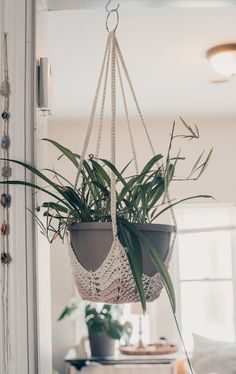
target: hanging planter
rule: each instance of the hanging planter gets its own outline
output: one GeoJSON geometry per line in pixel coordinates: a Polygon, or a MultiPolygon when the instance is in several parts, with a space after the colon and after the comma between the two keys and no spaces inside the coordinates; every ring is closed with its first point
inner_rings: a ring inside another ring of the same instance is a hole
{"type": "MultiPolygon", "coordinates": [[[[112,223],[108,222],[95,222],[93,223],[75,223],[69,227],[70,235],[70,255],[75,281],[79,292],[82,298],[97,301],[105,300],[109,303],[127,303],[139,301],[139,297],[127,256],[122,246],[118,241],[117,245],[113,242],[112,223]]],[[[172,251],[170,246],[171,234],[174,233],[174,226],[166,225],[142,223],[143,224],[133,224],[134,230],[138,230],[143,235],[153,243],[156,253],[160,257],[163,262],[168,267],[172,251]]],[[[155,300],[159,295],[163,286],[160,276],[145,245],[141,241],[141,250],[143,274],[142,278],[146,300],[151,301],[155,300]]]]}
{"type": "MultiPolygon", "coordinates": [[[[199,132],[196,126],[193,128],[180,119],[184,131],[176,134],[176,123],[173,124],[166,157],[156,153],[133,88],[115,33],[116,25],[114,30],[109,32],[100,75],[83,148],[80,155],[50,139],[44,139],[59,150],[61,155],[72,163],[76,169],[75,182],[68,181],[65,176],[54,170],[48,169],[42,172],[32,166],[17,160],[7,160],[22,166],[48,186],[43,188],[36,184],[29,182],[8,180],[0,183],[24,185],[44,192],[51,199],[42,204],[46,221],[42,222],[35,213],[36,220],[45,236],[52,242],[59,236],[63,241],[66,234],[69,230],[71,244],[69,250],[75,281],[83,299],[108,303],[124,303],[141,301],[144,312],[146,307],[146,301],[157,299],[164,285],[169,297],[173,311],[175,311],[175,297],[172,282],[168,272],[168,268],[176,236],[176,223],[173,207],[183,201],[200,197],[208,198],[208,195],[192,196],[176,201],[171,200],[168,192],[169,186],[176,178],[175,174],[177,165],[185,159],[179,152],[173,155],[172,146],[177,139],[192,140],[199,138],[199,132]],[[129,138],[131,146],[134,168],[129,172],[132,166],[130,162],[120,172],[116,166],[116,131],[117,81],[120,85],[129,138]],[[137,160],[136,151],[126,97],[124,80],[128,86],[134,101],[143,131],[151,150],[152,157],[140,171],[137,160]],[[98,157],[102,138],[104,113],[109,77],[111,89],[111,153],[110,160],[98,157]],[[101,104],[95,153],[88,156],[89,143],[94,125],[98,102],[101,95],[101,104]],[[173,226],[159,224],[160,217],[169,210],[173,221],[173,226]]],[[[189,175],[181,180],[197,180],[206,168],[211,155],[211,150],[203,160],[203,152],[195,163],[189,175]]],[[[118,13],[116,8],[108,13],[107,28],[110,14],[115,11],[118,20],[118,13]]]]}

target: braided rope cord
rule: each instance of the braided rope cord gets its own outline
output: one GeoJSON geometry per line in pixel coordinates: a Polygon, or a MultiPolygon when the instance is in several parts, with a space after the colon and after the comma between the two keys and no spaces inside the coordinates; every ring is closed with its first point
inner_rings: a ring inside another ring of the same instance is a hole
{"type": "MultiPolygon", "coordinates": [[[[156,153],[149,132],[140,107],[136,96],[135,91],[130,78],[121,50],[118,42],[116,38],[116,45],[117,55],[120,61],[122,67],[129,86],[138,113],[144,130],[153,155],[154,157],[156,153]]],[[[166,193],[166,199],[170,207],[170,211],[173,222],[176,228],[177,228],[177,222],[174,210],[171,206],[171,200],[168,190],[166,193]]],[[[177,229],[174,235],[173,234],[172,244],[174,243],[177,235],[177,229]]],[[[157,163],[157,168],[159,165],[159,163],[157,163]]]]}
{"type": "Polygon", "coordinates": [[[138,113],[145,132],[147,138],[153,155],[154,157],[155,153],[154,146],[153,146],[150,135],[145,122],[144,118],[137,99],[131,80],[122,54],[117,39],[116,40],[116,45],[117,53],[126,78],[132,94],[136,107],[138,113]]]}
{"type": "Polygon", "coordinates": [[[94,100],[91,111],[90,118],[87,130],[84,144],[81,155],[76,177],[74,187],[76,190],[78,183],[80,174],[83,163],[89,143],[91,135],[92,130],[94,123],[96,111],[99,93],[104,72],[106,61],[108,55],[111,36],[112,35],[108,34],[107,42],[104,56],[101,69],[97,86],[94,100]]]}
{"type": "Polygon", "coordinates": [[[110,58],[111,46],[109,42],[108,49],[108,53],[106,65],[105,77],[104,82],[102,99],[100,115],[100,119],[98,131],[97,136],[97,141],[95,155],[96,159],[99,155],[100,147],[101,143],[103,128],[104,116],[104,112],[106,97],[107,90],[108,76],[109,70],[110,58]]]}
{"type": "Polygon", "coordinates": [[[130,141],[133,157],[136,174],[140,173],[139,172],[138,163],[137,159],[136,150],[134,142],[133,134],[131,126],[130,121],[127,103],[124,87],[120,66],[117,54],[117,50],[116,53],[116,59],[117,67],[119,78],[121,90],[123,101],[123,103],[125,111],[126,119],[128,127],[130,141]]]}
{"type": "MultiPolygon", "coordinates": [[[[80,161],[78,167],[74,185],[74,190],[78,189],[77,188],[81,171],[90,140],[91,135],[94,123],[97,106],[100,89],[105,68],[106,64],[106,61],[109,55],[111,36],[109,32],[108,36],[104,55],[101,69],[98,81],[94,99],[90,115],[89,123],[87,129],[84,143],[83,148],[81,154],[80,161]]],[[[69,212],[69,208],[68,211],[67,217],[68,219],[70,214],[69,212]]],[[[66,231],[66,227],[65,225],[64,234],[65,236],[66,231]]],[[[100,117],[100,123],[102,124],[101,118],[103,117],[100,117]]],[[[101,116],[103,116],[102,111],[101,109],[101,116]]],[[[98,142],[98,150],[100,146],[98,142]]],[[[105,103],[105,97],[104,99],[104,105],[105,103]]]]}
{"type": "MultiPolygon", "coordinates": [[[[112,37],[111,62],[111,109],[112,113],[111,124],[111,161],[113,165],[116,165],[116,44],[115,31],[111,32],[112,37]]],[[[117,234],[116,208],[116,175],[112,170],[111,175],[111,214],[113,233],[114,238],[116,238],[117,234]]]]}
{"type": "MultiPolygon", "coordinates": [[[[135,147],[129,116],[126,97],[124,87],[121,71],[121,66],[128,84],[138,113],[152,153],[155,157],[155,150],[145,121],[135,93],[120,47],[114,31],[113,31],[108,34],[106,47],[99,78],[90,116],[89,124],[87,130],[84,145],[82,151],[77,173],[74,187],[77,188],[80,174],[83,163],[89,143],[94,123],[101,84],[105,73],[101,106],[100,117],[95,156],[98,158],[101,142],[104,118],[104,112],[107,89],[108,76],[110,59],[111,59],[111,110],[112,114],[111,123],[111,161],[115,166],[116,162],[116,65],[118,73],[121,89],[126,118],[128,126],[131,147],[134,160],[136,173],[138,172],[138,165],[135,147]]],[[[111,216],[113,224],[113,233],[115,238],[117,234],[116,219],[116,179],[115,174],[111,171],[111,216]]],[[[173,208],[170,207],[171,216],[174,224],[177,228],[177,223],[173,208]]],[[[171,205],[171,199],[168,191],[166,192],[166,198],[169,205],[171,205]]],[[[177,233],[175,233],[173,239],[174,242],[177,233]]],[[[159,165],[157,162],[157,168],[159,165]]]]}

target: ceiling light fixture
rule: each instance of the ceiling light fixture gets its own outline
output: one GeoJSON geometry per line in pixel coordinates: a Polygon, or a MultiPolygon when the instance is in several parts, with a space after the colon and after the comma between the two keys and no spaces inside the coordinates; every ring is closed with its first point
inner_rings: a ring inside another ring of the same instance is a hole
{"type": "Polygon", "coordinates": [[[236,43],[231,43],[229,44],[225,44],[217,46],[210,48],[207,52],[207,57],[209,60],[214,70],[218,73],[225,76],[231,77],[236,75],[236,43]]]}

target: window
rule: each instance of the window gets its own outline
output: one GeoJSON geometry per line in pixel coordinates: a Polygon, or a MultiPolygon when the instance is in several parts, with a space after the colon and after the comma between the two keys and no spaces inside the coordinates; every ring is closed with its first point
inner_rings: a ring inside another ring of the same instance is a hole
{"type": "Polygon", "coordinates": [[[192,350],[192,332],[217,340],[230,341],[235,341],[235,305],[234,294],[236,270],[233,264],[235,261],[235,208],[230,206],[222,206],[219,204],[216,206],[195,206],[180,208],[177,212],[177,217],[179,225],[178,252],[178,265],[180,318],[184,337],[188,349],[192,350]]]}

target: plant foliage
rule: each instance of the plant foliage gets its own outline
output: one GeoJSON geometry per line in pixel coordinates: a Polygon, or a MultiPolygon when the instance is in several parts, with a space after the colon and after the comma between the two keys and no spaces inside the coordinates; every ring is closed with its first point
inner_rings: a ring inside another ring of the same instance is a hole
{"type": "MultiPolygon", "coordinates": [[[[158,250],[150,240],[132,225],[132,223],[153,223],[164,213],[179,203],[195,198],[209,198],[209,195],[190,196],[178,201],[171,201],[167,204],[168,189],[171,183],[178,180],[197,180],[205,170],[209,162],[212,153],[212,149],[204,157],[204,151],[200,154],[186,178],[180,178],[175,176],[177,164],[185,160],[179,149],[174,156],[172,150],[173,143],[178,137],[190,141],[199,138],[199,130],[195,125],[192,129],[181,117],[184,133],[176,134],[176,123],[173,124],[166,158],[159,154],[154,155],[138,174],[127,176],[131,161],[120,172],[109,160],[91,157],[83,162],[78,186],[76,186],[63,175],[57,171],[52,169],[39,170],[33,166],[17,160],[7,160],[23,167],[32,173],[36,182],[30,182],[15,180],[0,182],[15,185],[22,185],[44,192],[48,199],[37,210],[44,209],[45,223],[34,213],[42,233],[46,236],[50,243],[58,237],[63,240],[67,228],[75,222],[111,222],[111,216],[110,204],[111,200],[111,172],[116,175],[116,210],[119,238],[126,251],[132,272],[144,311],[146,307],[146,303],[142,279],[143,274],[141,244],[144,245],[161,276],[169,297],[174,312],[175,310],[175,299],[173,287],[170,276],[162,259],[158,254],[158,250]]],[[[79,166],[80,156],[52,139],[43,139],[56,148],[60,153],[60,157],[66,158],[74,166],[76,174],[79,166]]]]}
{"type": "Polygon", "coordinates": [[[98,334],[106,333],[110,337],[115,340],[119,340],[123,337],[128,344],[130,338],[132,334],[132,326],[131,322],[126,321],[123,325],[119,320],[113,317],[113,312],[114,306],[105,303],[100,311],[95,307],[90,304],[85,307],[85,318],[89,331],[98,334]]]}

